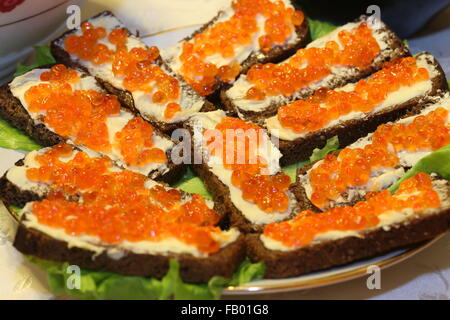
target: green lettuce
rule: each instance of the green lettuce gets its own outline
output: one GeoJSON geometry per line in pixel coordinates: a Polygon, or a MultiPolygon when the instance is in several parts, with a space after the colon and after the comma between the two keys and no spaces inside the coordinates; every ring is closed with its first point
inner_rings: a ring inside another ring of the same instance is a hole
{"type": "Polygon", "coordinates": [[[27,136],[21,131],[13,127],[4,120],[0,118],[0,147],[8,149],[28,151],[32,151],[35,150],[43,148],[27,136]]]}
{"type": "Polygon", "coordinates": [[[56,63],[56,61],[54,57],[53,57],[51,53],[50,46],[35,46],[36,59],[36,63],[33,64],[28,66],[22,65],[20,62],[17,66],[16,73],[13,75],[16,77],[21,75],[35,68],[45,65],[56,63]]]}
{"type": "Polygon", "coordinates": [[[338,136],[334,136],[328,140],[325,146],[321,149],[315,149],[312,154],[309,160],[300,162],[283,168],[283,172],[290,177],[293,184],[296,180],[296,175],[297,169],[301,168],[306,165],[313,162],[323,159],[327,155],[338,150],[339,148],[339,141],[338,136]]]}
{"type": "Polygon", "coordinates": [[[331,32],[335,29],[337,28],[337,26],[333,24],[328,22],[324,22],[308,18],[308,21],[310,30],[311,40],[315,40],[326,35],[331,32]]]}
{"type": "Polygon", "coordinates": [[[389,188],[389,191],[394,192],[396,191],[401,183],[402,182],[420,172],[424,172],[429,174],[436,173],[446,179],[450,181],[450,145],[448,145],[423,158],[404,175],[399,181],[389,188]]]}
{"type": "Polygon", "coordinates": [[[205,198],[206,199],[212,199],[211,195],[206,188],[206,187],[200,178],[195,175],[192,171],[190,167],[187,172],[183,177],[175,186],[175,187],[180,189],[188,193],[192,193],[199,194],[205,198]]]}
{"type": "Polygon", "coordinates": [[[69,264],[46,261],[32,257],[27,258],[47,272],[48,284],[55,295],[66,294],[80,299],[91,300],[164,300],[168,299],[185,300],[202,300],[219,299],[224,288],[228,286],[238,286],[264,276],[265,266],[263,262],[253,264],[248,261],[244,261],[237,270],[232,279],[226,279],[222,277],[214,277],[206,284],[191,284],[183,282],[180,276],[180,267],[177,260],[171,258],[168,273],[161,279],[119,275],[114,273],[80,270],[79,289],[68,289],[67,283],[73,283],[73,273],[68,272],[69,264]]]}

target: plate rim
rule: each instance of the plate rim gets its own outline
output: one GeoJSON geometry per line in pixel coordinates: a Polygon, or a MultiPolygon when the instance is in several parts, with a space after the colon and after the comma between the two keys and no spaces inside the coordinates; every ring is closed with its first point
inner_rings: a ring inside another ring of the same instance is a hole
{"type": "MultiPolygon", "coordinates": [[[[309,275],[307,274],[292,279],[292,283],[280,284],[252,285],[252,282],[238,286],[231,286],[224,289],[222,293],[223,296],[246,295],[256,295],[276,293],[284,293],[309,289],[318,288],[345,282],[359,278],[367,274],[367,267],[370,265],[366,263],[356,268],[348,270],[344,270],[331,275],[325,275],[309,281],[305,280],[302,280],[302,277],[309,275]]],[[[445,236],[445,233],[410,248],[392,257],[374,263],[382,270],[384,270],[405,261],[428,248],[445,236]]],[[[357,262],[355,261],[347,265],[348,267],[357,262]]],[[[281,282],[281,280],[285,281],[287,279],[279,279],[281,282]]],[[[365,261],[368,259],[363,259],[361,261],[365,261]]],[[[273,281],[277,281],[278,279],[274,279],[273,281]]]]}

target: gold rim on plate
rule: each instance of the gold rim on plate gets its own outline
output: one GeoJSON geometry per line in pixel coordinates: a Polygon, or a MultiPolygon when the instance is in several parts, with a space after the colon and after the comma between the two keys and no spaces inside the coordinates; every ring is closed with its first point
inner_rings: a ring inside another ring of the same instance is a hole
{"type": "Polygon", "coordinates": [[[443,237],[444,233],[432,239],[418,245],[410,249],[404,249],[407,250],[393,257],[388,258],[384,260],[374,261],[370,263],[366,263],[358,267],[351,268],[351,263],[349,266],[350,270],[346,269],[329,274],[325,273],[323,276],[317,275],[317,278],[307,280],[308,274],[297,278],[292,278],[292,282],[286,283],[287,279],[273,280],[269,280],[274,283],[257,285],[250,283],[245,285],[230,287],[224,290],[223,295],[251,295],[287,292],[309,289],[321,287],[353,280],[361,277],[367,274],[367,267],[371,265],[376,265],[381,269],[385,269],[400,263],[410,258],[429,247],[443,237]]]}

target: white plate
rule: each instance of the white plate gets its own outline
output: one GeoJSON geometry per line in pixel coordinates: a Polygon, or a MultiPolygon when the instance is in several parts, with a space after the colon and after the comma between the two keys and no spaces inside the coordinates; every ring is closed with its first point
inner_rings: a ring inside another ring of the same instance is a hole
{"type": "MultiPolygon", "coordinates": [[[[231,287],[226,289],[223,294],[227,296],[235,295],[282,292],[314,288],[333,284],[357,278],[367,274],[367,268],[372,265],[376,265],[381,268],[385,268],[401,262],[411,257],[429,246],[441,237],[435,239],[407,249],[397,250],[384,255],[343,266],[298,277],[280,280],[261,280],[237,287],[231,287]]],[[[28,299],[53,297],[48,290],[42,273],[26,262],[13,249],[10,244],[2,244],[0,239],[0,255],[3,259],[2,263],[11,265],[10,271],[13,275],[4,280],[0,287],[0,298],[28,299]],[[11,261],[5,261],[5,257],[11,261]]],[[[143,35],[143,40],[149,45],[155,45],[163,49],[174,44],[190,34],[199,25],[189,25],[185,27],[179,27],[169,30],[148,35],[143,35]]],[[[23,157],[23,153],[17,151],[0,149],[0,174],[2,174],[18,160],[23,157]]],[[[0,263],[0,271],[6,267],[0,263]]]]}

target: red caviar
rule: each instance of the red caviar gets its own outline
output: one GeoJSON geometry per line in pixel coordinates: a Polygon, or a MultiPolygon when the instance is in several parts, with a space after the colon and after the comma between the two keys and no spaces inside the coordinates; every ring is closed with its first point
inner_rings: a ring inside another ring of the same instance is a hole
{"type": "Polygon", "coordinates": [[[418,67],[416,60],[412,57],[406,57],[390,63],[385,63],[384,68],[371,76],[368,80],[361,80],[357,83],[352,91],[346,91],[328,90],[323,88],[310,97],[304,100],[299,100],[280,108],[278,112],[278,118],[283,127],[289,128],[298,133],[317,130],[323,128],[331,121],[352,112],[370,112],[386,98],[388,94],[396,91],[403,86],[411,86],[419,82],[430,79],[427,69],[418,67]]]}
{"type": "Polygon", "coordinates": [[[439,108],[427,114],[415,117],[413,121],[409,123],[386,124],[379,126],[373,135],[371,143],[362,148],[346,148],[341,151],[339,156],[329,155],[315,168],[310,171],[310,181],[313,192],[310,200],[318,207],[324,207],[331,201],[336,199],[350,187],[363,185],[368,182],[373,171],[379,168],[396,168],[399,164],[398,152],[402,150],[413,152],[423,150],[435,151],[450,144],[450,128],[447,121],[448,111],[443,108],[439,108]]]}
{"type": "Polygon", "coordinates": [[[96,28],[89,23],[82,24],[82,35],[71,35],[65,38],[65,47],[68,52],[75,55],[84,60],[89,61],[96,65],[107,63],[111,64],[112,71],[116,77],[123,77],[123,84],[125,88],[130,91],[142,91],[150,95],[154,103],[166,105],[171,101],[175,101],[179,99],[181,90],[177,79],[164,71],[158,64],[157,59],[161,56],[157,47],[144,48],[138,47],[130,48],[127,46],[128,34],[125,29],[113,29],[107,35],[107,31],[101,27],[96,28]],[[115,50],[111,50],[105,45],[99,42],[100,40],[107,41],[116,46],[115,50]]]}
{"type": "Polygon", "coordinates": [[[106,158],[92,158],[83,152],[75,153],[69,145],[58,145],[42,155],[38,155],[36,159],[40,164],[39,168],[28,169],[27,176],[31,180],[47,183],[53,191],[47,200],[33,204],[33,214],[37,216],[39,222],[51,227],[64,229],[68,234],[98,236],[103,242],[118,243],[122,241],[156,241],[173,237],[199,248],[202,252],[211,253],[218,251],[221,245],[212,237],[214,233],[221,232],[215,226],[219,221],[219,214],[208,207],[202,196],[195,195],[190,199],[182,200],[181,191],[174,189],[166,189],[159,185],[149,189],[144,186],[148,179],[144,176],[127,170],[113,172],[111,161],[106,158]],[[72,199],[76,196],[83,198],[82,204],[67,200],[68,195],[72,199]],[[74,157],[69,161],[61,161],[61,157],[74,157]]]}
{"type": "Polygon", "coordinates": [[[264,139],[260,134],[264,132],[259,126],[234,118],[226,117],[217,125],[215,129],[222,139],[218,144],[215,136],[207,142],[211,153],[216,155],[219,151],[223,158],[224,167],[232,171],[231,181],[233,185],[241,189],[243,199],[256,204],[262,210],[269,213],[286,211],[289,206],[289,198],[286,193],[291,182],[288,176],[283,174],[269,175],[268,170],[267,160],[257,154],[257,149],[264,139]],[[226,141],[231,138],[235,141],[226,141]]]}
{"type": "Polygon", "coordinates": [[[332,67],[339,66],[353,66],[361,69],[366,68],[371,64],[373,60],[380,52],[380,48],[370,29],[366,23],[362,23],[351,30],[344,30],[338,33],[338,39],[342,46],[341,48],[335,40],[328,41],[323,48],[318,48],[314,47],[301,49],[292,57],[286,62],[279,64],[268,63],[263,65],[259,64],[253,66],[247,73],[247,80],[254,85],[249,90],[246,98],[249,100],[262,100],[261,96],[274,96],[279,95],[290,96],[297,91],[307,86],[311,83],[319,80],[330,74],[332,67]],[[256,89],[259,93],[257,96],[254,93],[256,89]]]}
{"type": "Polygon", "coordinates": [[[165,152],[161,149],[153,147],[153,142],[151,138],[153,134],[153,127],[151,126],[141,118],[132,118],[122,130],[116,134],[116,139],[118,147],[127,165],[136,166],[141,166],[150,163],[162,163],[167,162],[167,158],[165,152]]]}
{"type": "Polygon", "coordinates": [[[399,211],[410,208],[417,212],[428,209],[440,207],[440,201],[438,193],[433,188],[431,179],[426,173],[418,173],[418,174],[402,183],[400,187],[394,195],[386,190],[370,195],[366,201],[360,202],[354,206],[336,207],[321,213],[316,213],[308,210],[300,213],[292,220],[267,225],[264,231],[264,235],[272,239],[276,240],[289,247],[298,247],[306,245],[314,241],[317,235],[325,233],[329,231],[357,231],[367,229],[379,225],[381,215],[390,211],[399,211]]]}
{"type": "Polygon", "coordinates": [[[240,72],[240,67],[237,61],[233,60],[230,64],[221,66],[208,62],[207,58],[216,54],[225,59],[232,59],[238,55],[239,48],[245,48],[251,44],[255,35],[259,30],[257,18],[261,16],[265,18],[264,29],[264,34],[258,38],[258,44],[261,50],[266,52],[271,50],[274,46],[284,44],[289,37],[293,33],[296,26],[300,26],[304,20],[303,12],[286,7],[282,1],[259,0],[236,0],[231,4],[235,14],[227,20],[219,22],[196,35],[193,40],[184,42],[180,59],[182,63],[181,72],[187,82],[201,95],[209,95],[217,88],[218,81],[229,82],[233,81],[240,72]]]}
{"type": "Polygon", "coordinates": [[[152,138],[153,130],[152,126],[140,118],[133,118],[115,138],[115,142],[110,141],[107,123],[107,119],[112,116],[120,115],[120,105],[116,96],[106,94],[92,90],[74,90],[71,84],[79,81],[78,73],[74,70],[69,69],[62,65],[55,65],[48,71],[42,73],[40,79],[45,82],[32,87],[26,91],[25,96],[30,111],[34,113],[41,113],[40,120],[54,130],[57,134],[74,140],[75,143],[83,145],[97,152],[111,152],[112,143],[116,144],[126,162],[131,165],[141,166],[153,162],[166,162],[165,153],[162,149],[151,148],[153,142],[152,138]]]}

